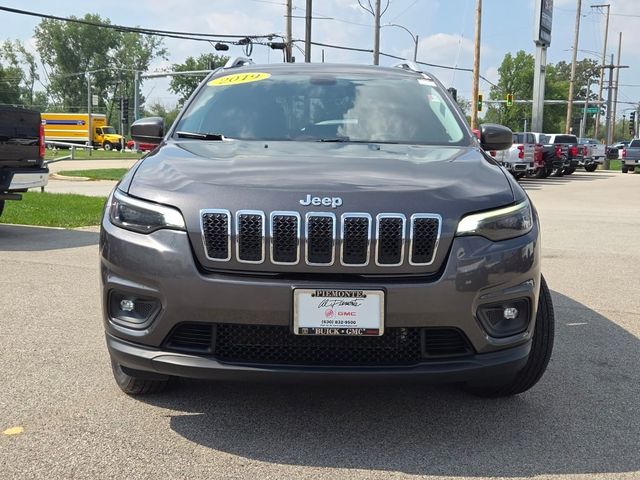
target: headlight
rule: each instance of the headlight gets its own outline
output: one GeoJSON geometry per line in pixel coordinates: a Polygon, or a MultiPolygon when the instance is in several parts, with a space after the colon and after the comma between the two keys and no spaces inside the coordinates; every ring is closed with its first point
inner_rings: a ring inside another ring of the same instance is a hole
{"type": "Polygon", "coordinates": [[[184,220],[181,214],[177,209],[133,198],[116,190],[112,196],[109,211],[110,221],[115,225],[122,228],[140,233],[149,233],[161,229],[166,229],[185,230],[185,225],[184,220]]]}
{"type": "Polygon", "coordinates": [[[482,236],[494,241],[499,241],[514,238],[528,233],[533,228],[533,217],[531,207],[528,199],[516,205],[495,210],[469,215],[462,218],[458,225],[456,234],[459,236],[468,235],[477,235],[482,236]]]}

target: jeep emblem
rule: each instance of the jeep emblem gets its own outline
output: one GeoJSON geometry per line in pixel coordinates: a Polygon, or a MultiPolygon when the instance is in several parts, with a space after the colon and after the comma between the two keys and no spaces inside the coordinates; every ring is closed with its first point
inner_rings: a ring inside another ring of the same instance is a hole
{"type": "Polygon", "coordinates": [[[344,203],[340,197],[321,197],[315,196],[313,198],[311,194],[307,194],[305,199],[301,199],[299,202],[301,205],[306,206],[312,205],[315,206],[330,206],[331,208],[335,208],[339,207],[344,203]]]}

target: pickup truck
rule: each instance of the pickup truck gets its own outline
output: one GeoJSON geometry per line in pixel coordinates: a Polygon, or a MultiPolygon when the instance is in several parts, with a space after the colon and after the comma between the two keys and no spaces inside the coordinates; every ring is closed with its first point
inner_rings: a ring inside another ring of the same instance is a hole
{"type": "Polygon", "coordinates": [[[587,172],[594,172],[597,168],[598,164],[602,163],[606,153],[606,146],[595,139],[589,138],[579,138],[579,144],[586,148],[585,159],[583,166],[587,172]]]}
{"type": "Polygon", "coordinates": [[[630,142],[629,146],[622,149],[621,157],[622,163],[621,169],[623,173],[633,173],[636,167],[640,167],[640,139],[635,139],[630,142]]]}
{"type": "Polygon", "coordinates": [[[563,160],[563,168],[555,170],[551,176],[571,175],[579,165],[585,165],[584,150],[583,146],[579,145],[576,135],[562,134],[546,134],[546,145],[552,145],[555,150],[555,155],[563,160]]]}
{"type": "Polygon", "coordinates": [[[536,157],[534,175],[537,178],[545,178],[551,175],[554,176],[562,176],[564,168],[564,161],[555,145],[549,143],[549,135],[537,132],[530,132],[529,134],[534,136],[536,147],[536,157]]]}
{"type": "Polygon", "coordinates": [[[534,171],[534,159],[536,150],[535,145],[535,139],[532,133],[512,133],[513,143],[509,150],[497,151],[494,158],[513,175],[517,180],[527,175],[531,175],[534,171]]]}
{"type": "Polygon", "coordinates": [[[44,131],[39,112],[4,105],[0,105],[0,216],[6,200],[21,200],[21,193],[26,191],[30,188],[42,187],[47,184],[49,171],[44,162],[45,147],[44,140],[44,131]]]}

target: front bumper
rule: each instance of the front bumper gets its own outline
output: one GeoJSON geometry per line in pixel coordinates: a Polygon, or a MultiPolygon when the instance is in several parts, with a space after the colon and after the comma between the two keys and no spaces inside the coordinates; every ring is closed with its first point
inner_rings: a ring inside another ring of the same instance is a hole
{"type": "Polygon", "coordinates": [[[476,315],[479,306],[527,297],[531,306],[531,319],[535,318],[540,278],[540,265],[537,226],[527,235],[503,242],[491,242],[481,237],[461,237],[454,240],[446,262],[439,274],[432,276],[412,276],[399,278],[319,275],[314,279],[307,276],[271,276],[234,272],[205,272],[197,265],[186,233],[162,229],[146,236],[117,228],[105,219],[102,226],[100,248],[104,323],[110,355],[124,367],[171,375],[205,378],[213,378],[223,375],[245,376],[255,373],[361,375],[416,375],[456,381],[472,379],[482,375],[506,374],[522,368],[528,354],[534,325],[533,319],[524,332],[505,338],[492,338],[483,328],[476,315]],[[216,359],[215,354],[186,354],[167,349],[166,340],[176,325],[186,322],[292,326],[292,292],[293,288],[346,288],[381,289],[385,291],[385,327],[449,327],[461,330],[473,347],[473,353],[462,357],[434,358],[411,366],[349,367],[225,363],[216,359]],[[108,300],[111,290],[159,300],[161,308],[151,323],[138,330],[124,327],[109,317],[108,300]]]}

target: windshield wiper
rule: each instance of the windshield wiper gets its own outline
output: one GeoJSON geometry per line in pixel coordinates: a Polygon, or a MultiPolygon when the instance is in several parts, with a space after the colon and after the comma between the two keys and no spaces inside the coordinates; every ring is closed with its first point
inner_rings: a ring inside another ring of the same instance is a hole
{"type": "Polygon", "coordinates": [[[183,138],[203,140],[217,141],[221,141],[225,139],[225,138],[222,134],[208,133],[187,132],[183,131],[179,131],[175,133],[179,138],[183,138]]]}
{"type": "Polygon", "coordinates": [[[315,140],[318,142],[350,142],[350,138],[345,136],[341,136],[339,137],[326,138],[322,138],[315,140]]]}

